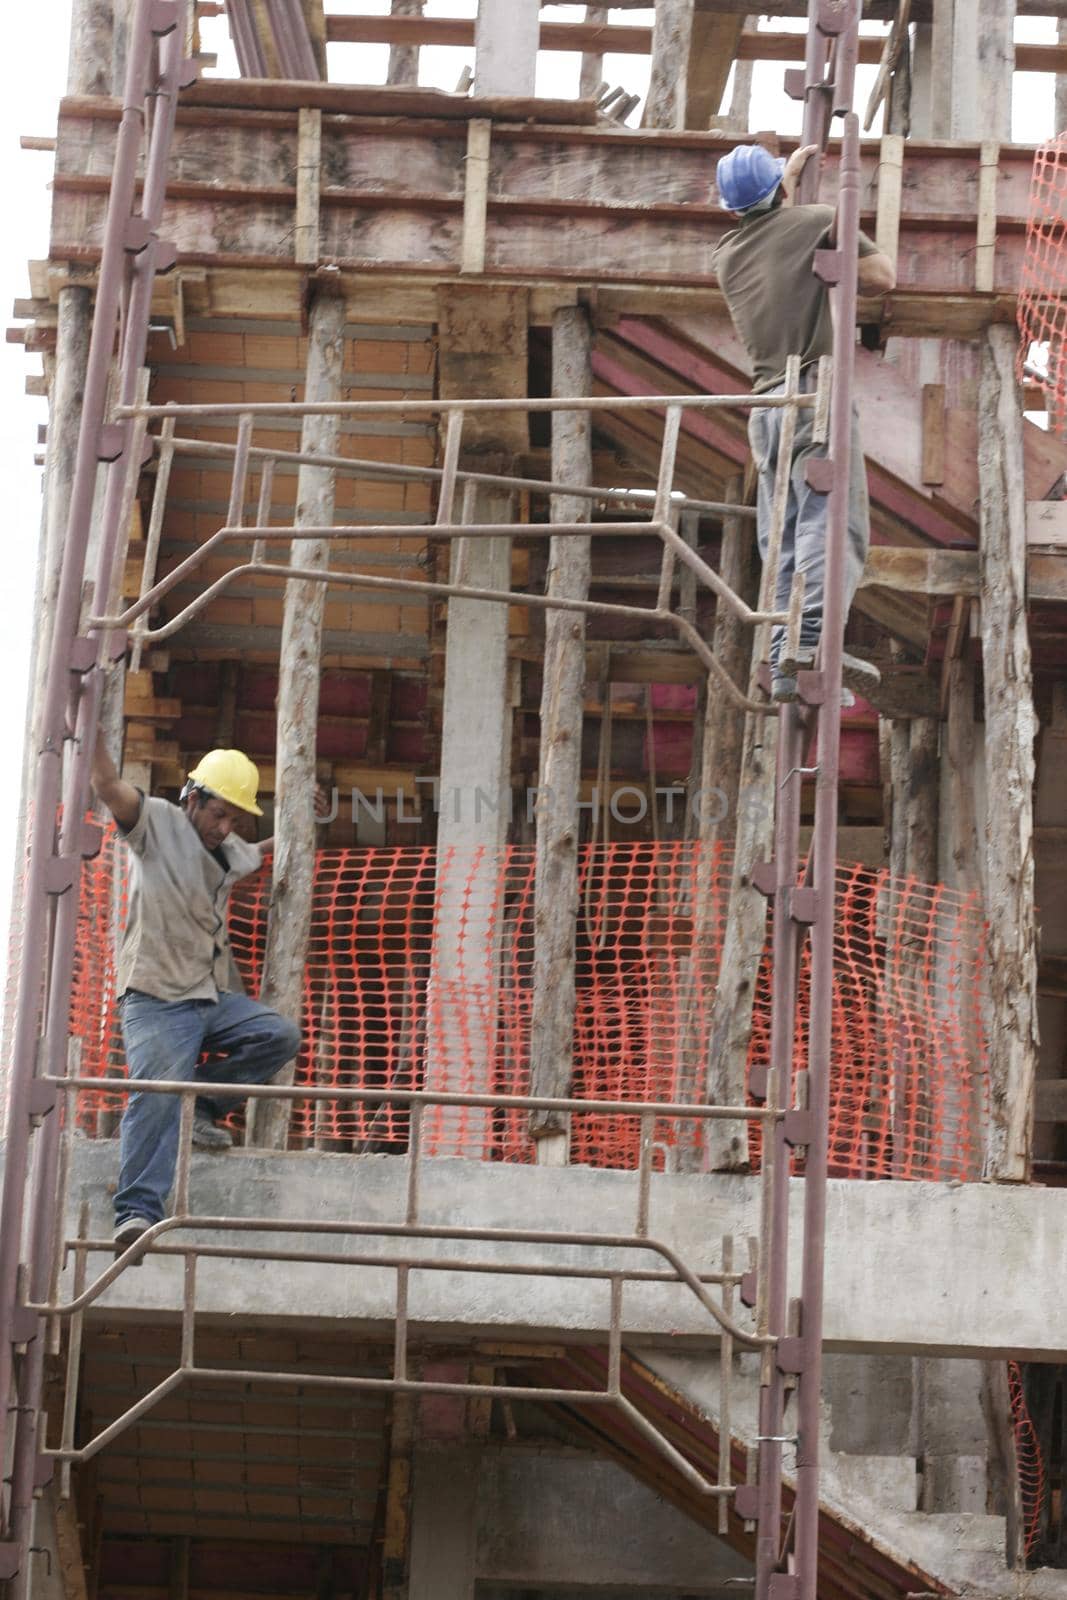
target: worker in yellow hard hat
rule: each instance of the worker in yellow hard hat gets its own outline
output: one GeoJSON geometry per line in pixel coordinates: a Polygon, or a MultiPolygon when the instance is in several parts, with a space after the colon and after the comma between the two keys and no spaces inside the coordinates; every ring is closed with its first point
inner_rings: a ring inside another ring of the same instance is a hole
{"type": "MultiPolygon", "coordinates": [[[[117,822],[129,855],[126,926],[119,952],[116,991],[130,1077],[137,1080],[212,1081],[245,1085],[266,1082],[299,1052],[300,1033],[296,1023],[247,996],[228,943],[227,906],[234,883],[258,870],[274,841],[251,844],[233,830],[242,817],[259,817],[257,766],[241,751],[213,749],[190,771],[178,804],[144,794],[120,776],[99,734],[92,763],[92,787],[117,822]],[[201,1071],[198,1064],[205,1051],[217,1058],[201,1071]]],[[[130,1094],[121,1127],[120,1170],[115,1203],[117,1248],[125,1249],[163,1216],[176,1169],[181,1105],[177,1094],[130,1094]]],[[[196,1102],[192,1139],[196,1147],[221,1151],[232,1146],[232,1135],[218,1122],[224,1107],[202,1098],[196,1102]]]]}

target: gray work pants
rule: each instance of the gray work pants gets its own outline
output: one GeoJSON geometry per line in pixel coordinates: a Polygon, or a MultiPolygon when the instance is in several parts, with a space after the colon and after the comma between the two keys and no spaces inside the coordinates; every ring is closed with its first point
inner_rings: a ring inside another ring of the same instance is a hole
{"type": "MultiPolygon", "coordinates": [[[[812,407],[797,411],[789,489],[773,610],[787,610],[794,571],[801,571],[805,580],[801,645],[814,648],[821,635],[826,573],[826,543],[829,497],[809,487],[805,474],[807,460],[827,455],[827,447],[813,442],[814,416],[812,407]]],[[[846,618],[865,564],[870,541],[868,490],[856,409],[852,414],[849,513],[845,558],[843,610],[846,618]]],[[[754,408],[749,415],[749,440],[758,472],[757,533],[761,556],[766,562],[769,544],[774,493],[784,408],[754,408]]],[[[772,668],[777,664],[785,629],[773,629],[771,653],[772,668]]],[[[769,392],[782,393],[784,384],[769,392]]]]}

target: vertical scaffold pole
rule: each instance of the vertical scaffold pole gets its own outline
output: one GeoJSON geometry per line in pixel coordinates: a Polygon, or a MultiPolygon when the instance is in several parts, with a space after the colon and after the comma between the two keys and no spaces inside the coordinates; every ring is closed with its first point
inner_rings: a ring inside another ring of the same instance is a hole
{"type": "MultiPolygon", "coordinates": [[[[6,1459],[10,1428],[17,1418],[13,1494],[3,1509],[0,1575],[11,1578],[26,1560],[26,1479],[34,1458],[39,1379],[38,1325],[19,1319],[17,1302],[33,1118],[49,1108],[32,1096],[35,1073],[55,1070],[64,1053],[78,887],[82,859],[96,847],[81,825],[94,737],[100,673],[94,669],[96,653],[78,647],[77,638],[99,460],[113,462],[96,571],[96,593],[106,601],[120,530],[117,522],[133,425],[105,429],[109,376],[121,298],[127,296],[120,364],[120,390],[133,396],[147,338],[152,277],[167,255],[154,234],[161,213],[176,94],[185,77],[183,53],[188,0],[138,0],[131,27],[123,103],[108,205],[61,574],[57,591],[47,674],[41,702],[32,809],[33,823],[8,1102],[7,1143],[0,1228],[0,1460],[6,1459]],[[146,106],[151,96],[153,110],[141,209],[136,209],[138,160],[145,138],[146,106]],[[32,1356],[24,1359],[17,1410],[13,1383],[15,1344],[27,1344],[32,1356]],[[69,738],[72,680],[74,684],[75,738],[64,775],[64,748],[69,738]],[[155,39],[163,40],[160,72],[154,76],[155,39]],[[49,974],[43,1012],[38,987],[42,970],[49,974]],[[63,827],[57,838],[55,817],[63,788],[63,827]]],[[[32,1280],[39,1285],[45,1270],[43,1253],[52,1234],[54,1127],[40,1149],[27,1258],[32,1280]]]]}
{"type": "Polygon", "coordinates": [[[812,933],[812,968],[808,1055],[808,1106],[810,1122],[804,1185],[804,1230],[797,1422],[798,1426],[795,1533],[796,1570],[800,1580],[800,1600],[817,1600],[819,1490],[818,1485],[824,1258],[828,1158],[829,1082],[833,1003],[834,918],[840,730],[839,712],[844,624],[844,573],[848,533],[860,188],[859,119],[852,111],[845,114],[837,227],[837,284],[834,293],[834,367],[830,451],[833,472],[829,508],[822,646],[823,706],[818,725],[811,877],[816,907],[812,933]]]}

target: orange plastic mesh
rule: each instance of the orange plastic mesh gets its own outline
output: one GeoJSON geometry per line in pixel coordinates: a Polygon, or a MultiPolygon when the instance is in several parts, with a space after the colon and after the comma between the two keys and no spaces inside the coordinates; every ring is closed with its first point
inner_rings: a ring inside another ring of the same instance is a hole
{"type": "Polygon", "coordinates": [[[1022,1373],[1018,1362],[1008,1362],[1009,1397],[1014,1426],[1016,1461],[1022,1504],[1022,1535],[1024,1557],[1029,1558],[1038,1539],[1044,1505],[1046,1482],[1045,1468],[1039,1440],[1026,1403],[1022,1373]]]}
{"type": "Polygon", "coordinates": [[[1037,149],[1034,162],[1027,233],[1018,300],[1018,324],[1021,338],[1018,362],[1020,380],[1026,363],[1031,362],[1029,377],[1037,377],[1045,391],[1050,429],[1062,433],[1067,429],[1067,363],[1063,344],[1067,333],[1067,132],[1037,149]]]}
{"type": "MultiPolygon", "coordinates": [[[[428,847],[324,850],[317,857],[298,1082],[386,1091],[391,1087],[529,1093],[532,1002],[534,857],[531,848],[510,847],[498,863],[482,852],[460,859],[428,847]],[[435,953],[434,924],[445,917],[455,933],[435,953]]],[[[977,903],[939,886],[890,879],[886,872],[839,867],[832,1073],[831,1162],[838,1177],[979,1178],[987,1104],[985,1049],[979,1014],[984,938],[977,903]]],[[[730,883],[730,854],[685,842],[607,844],[583,848],[577,940],[573,1097],[660,1103],[701,1098],[730,883]]],[[[113,931],[123,918],[123,853],[112,835],[83,876],[72,1015],[86,1076],[125,1072],[114,1004],[113,931]]],[[[332,1149],[401,1150],[408,1139],[408,1111],[383,1099],[380,1103],[296,1102],[292,1143],[332,1149]]],[[[448,1107],[426,1113],[425,1149],[511,1161],[532,1159],[525,1113],[448,1107]]],[[[270,881],[264,872],[238,886],[231,904],[231,937],[250,992],[258,988],[267,924],[270,881]]],[[[640,1132],[633,1116],[576,1115],[571,1154],[576,1163],[635,1166],[640,1132]]],[[[758,976],[749,1069],[768,1059],[771,968],[766,952],[758,976]]],[[[87,1133],[110,1131],[122,1097],[103,1092],[80,1097],[79,1121],[87,1133]]],[[[695,1138],[694,1125],[661,1118],[655,1128],[659,1165],[674,1165],[680,1141],[695,1138]]],[[[806,952],[802,965],[797,1060],[801,1062],[810,975],[806,952]]]]}

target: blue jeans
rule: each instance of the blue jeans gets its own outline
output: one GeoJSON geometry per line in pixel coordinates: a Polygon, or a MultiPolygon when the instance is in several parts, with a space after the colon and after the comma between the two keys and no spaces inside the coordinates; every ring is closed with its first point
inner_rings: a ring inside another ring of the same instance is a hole
{"type": "MultiPolygon", "coordinates": [[[[808,460],[827,455],[827,447],[814,441],[814,410],[807,408],[798,411],[793,445],[789,487],[773,610],[787,610],[794,571],[804,574],[805,586],[800,644],[806,647],[816,647],[821,635],[825,587],[826,543],[829,497],[812,489],[805,478],[808,460]]],[[[865,461],[859,434],[857,412],[852,413],[848,526],[845,556],[843,611],[846,618],[865,566],[870,540],[869,508],[865,461]]],[[[748,429],[753,458],[758,469],[757,534],[762,560],[767,560],[782,425],[786,412],[780,408],[752,408],[748,429]]],[[[776,669],[786,630],[778,626],[772,631],[771,664],[776,669]]],[[[769,392],[783,393],[784,384],[769,392]]]]}
{"type": "MultiPolygon", "coordinates": [[[[120,1001],[121,1025],[130,1077],[135,1080],[204,1081],[249,1085],[266,1082],[299,1052],[300,1032],[295,1023],[242,994],[222,991],[217,999],[168,1002],[132,989],[120,1001]],[[224,1055],[226,1059],[197,1067],[203,1051],[224,1055]]],[[[135,1216],[153,1222],[162,1220],[176,1169],[180,1116],[180,1095],[132,1093],[121,1124],[119,1181],[114,1205],[118,1225],[135,1216]]],[[[213,1101],[197,1101],[214,1117],[220,1110],[213,1101]]]]}

